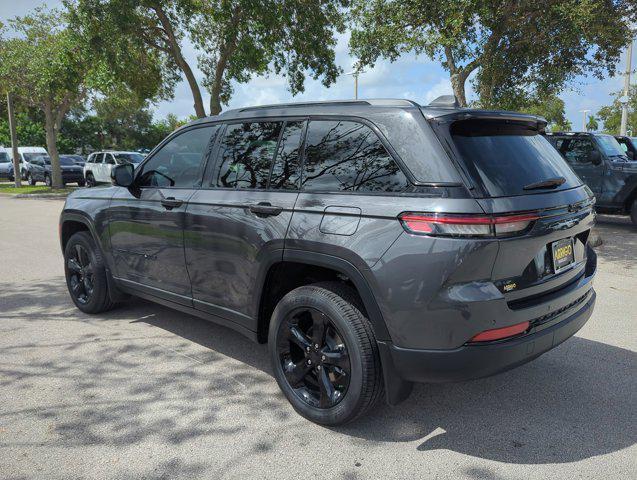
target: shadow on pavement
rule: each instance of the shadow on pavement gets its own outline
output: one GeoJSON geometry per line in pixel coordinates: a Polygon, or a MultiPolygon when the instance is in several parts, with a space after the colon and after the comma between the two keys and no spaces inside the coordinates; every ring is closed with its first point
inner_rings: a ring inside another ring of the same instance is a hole
{"type": "Polygon", "coordinates": [[[603,243],[596,250],[598,254],[602,259],[617,263],[626,268],[634,268],[637,264],[637,226],[633,225],[628,217],[624,216],[602,215],[598,215],[595,230],[602,238],[603,243]]]}
{"type": "MultiPolygon", "coordinates": [[[[309,439],[312,427],[296,416],[276,389],[270,374],[266,346],[256,345],[233,331],[151,303],[134,300],[105,315],[86,316],[71,306],[64,287],[42,284],[20,289],[4,283],[0,312],[0,325],[10,318],[31,322],[54,321],[58,319],[113,325],[100,335],[80,335],[54,346],[56,354],[43,357],[37,354],[42,347],[30,342],[0,347],[0,387],[32,396],[46,382],[61,382],[69,393],[67,402],[36,408],[16,408],[18,401],[0,412],[0,423],[8,423],[13,418],[29,416],[53,423],[56,436],[49,441],[59,446],[98,445],[132,445],[150,437],[171,445],[209,437],[222,442],[241,432],[255,454],[273,448],[281,435],[285,435],[286,424],[303,425],[309,439]],[[245,420],[261,421],[275,417],[281,427],[265,440],[252,437],[245,420]],[[142,322],[156,327],[149,336],[130,324],[142,322]],[[226,418],[239,407],[242,416],[229,423],[226,418]],[[192,342],[207,348],[192,354],[192,342]],[[39,306],[34,312],[23,312],[23,305],[39,306]],[[241,361],[239,366],[226,357],[241,361]]],[[[420,452],[443,449],[500,462],[526,464],[573,462],[631,447],[637,439],[636,417],[637,383],[633,380],[637,365],[635,352],[576,337],[530,364],[492,378],[456,384],[440,385],[417,385],[410,399],[396,407],[382,406],[355,424],[333,430],[351,436],[353,441],[412,442],[420,452]]],[[[195,474],[203,467],[191,466],[195,474]]],[[[181,469],[177,459],[172,469],[181,469]]]]}

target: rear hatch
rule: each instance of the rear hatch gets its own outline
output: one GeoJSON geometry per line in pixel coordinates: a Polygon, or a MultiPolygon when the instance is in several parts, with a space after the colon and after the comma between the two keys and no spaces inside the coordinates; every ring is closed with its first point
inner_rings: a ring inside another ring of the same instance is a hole
{"type": "Polygon", "coordinates": [[[532,219],[526,230],[499,239],[499,249],[493,269],[492,277],[496,285],[505,295],[511,309],[525,308],[541,302],[585,275],[587,257],[586,246],[595,216],[593,209],[594,197],[564,160],[542,135],[545,122],[537,117],[502,113],[461,111],[429,120],[436,133],[461,172],[471,193],[486,214],[496,218],[523,214],[532,219]]]}

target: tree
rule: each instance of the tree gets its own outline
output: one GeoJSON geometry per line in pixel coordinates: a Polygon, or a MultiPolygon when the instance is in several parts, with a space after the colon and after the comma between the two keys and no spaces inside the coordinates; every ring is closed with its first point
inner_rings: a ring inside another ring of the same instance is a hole
{"type": "Polygon", "coordinates": [[[634,0],[545,0],[540,2],[528,0],[462,0],[447,2],[436,0],[355,0],[352,15],[355,27],[350,42],[351,51],[358,57],[360,66],[373,65],[380,57],[395,61],[403,53],[412,52],[440,60],[449,74],[454,93],[462,106],[467,105],[466,84],[470,75],[474,74],[474,85],[479,97],[479,105],[486,108],[498,107],[502,99],[518,96],[554,94],[577,75],[590,73],[599,77],[615,70],[621,50],[630,34],[630,22],[636,16],[634,0]]]}
{"type": "MultiPolygon", "coordinates": [[[[621,112],[622,107],[620,99],[624,92],[616,93],[612,104],[601,108],[598,112],[597,116],[603,124],[603,128],[604,132],[615,135],[620,134],[621,112]]],[[[628,104],[629,112],[628,119],[628,131],[637,136],[637,86],[633,85],[629,89],[628,104]]]]}
{"type": "Polygon", "coordinates": [[[596,117],[592,114],[588,119],[586,126],[587,131],[592,132],[597,131],[599,127],[598,121],[596,117]]]}
{"type": "Polygon", "coordinates": [[[516,95],[502,100],[498,107],[502,109],[522,112],[540,116],[546,119],[548,123],[547,129],[550,131],[569,131],[573,127],[566,117],[564,101],[555,95],[547,95],[543,96],[531,95],[516,95]]]}
{"type": "Polygon", "coordinates": [[[232,94],[232,82],[246,83],[252,76],[272,72],[285,75],[293,95],[303,90],[306,73],[328,85],[334,81],[340,71],[335,64],[334,47],[336,43],[334,31],[344,31],[343,9],[350,0],[89,0],[65,1],[72,13],[74,27],[86,36],[93,49],[94,55],[112,59],[118,58],[129,45],[142,46],[155,52],[162,59],[165,69],[173,75],[182,74],[188,83],[193,99],[195,115],[201,117],[205,116],[202,92],[193,70],[183,52],[182,43],[187,37],[199,51],[198,65],[204,74],[202,85],[210,94],[210,112],[214,115],[219,113],[223,104],[227,104],[232,94]]]}

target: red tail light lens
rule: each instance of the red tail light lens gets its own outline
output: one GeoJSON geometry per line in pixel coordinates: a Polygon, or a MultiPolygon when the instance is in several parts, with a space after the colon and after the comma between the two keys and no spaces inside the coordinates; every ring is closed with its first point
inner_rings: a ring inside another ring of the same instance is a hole
{"type": "Polygon", "coordinates": [[[529,320],[521,323],[506,327],[484,331],[471,338],[470,342],[482,342],[499,340],[517,335],[523,333],[531,326],[529,320]]]}
{"type": "Polygon", "coordinates": [[[398,217],[403,226],[409,233],[436,236],[469,237],[490,237],[515,235],[525,231],[540,216],[532,213],[490,216],[492,215],[463,215],[428,213],[403,213],[398,217]]]}

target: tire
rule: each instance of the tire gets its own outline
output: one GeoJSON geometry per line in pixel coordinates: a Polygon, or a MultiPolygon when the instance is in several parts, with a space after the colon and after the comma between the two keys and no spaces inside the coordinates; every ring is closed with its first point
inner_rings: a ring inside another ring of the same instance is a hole
{"type": "Polygon", "coordinates": [[[89,233],[84,231],[73,234],[67,242],[64,253],[64,267],[67,286],[71,298],[78,309],[85,313],[94,314],[105,312],[112,309],[115,304],[110,300],[104,260],[102,254],[89,233]],[[73,260],[79,260],[79,266],[83,268],[83,274],[78,273],[78,265],[73,264],[73,260]],[[89,283],[92,287],[90,293],[84,278],[90,279],[89,283]],[[78,254],[78,249],[84,253],[78,254]],[[82,291],[85,295],[82,299],[82,291]]]}
{"type": "Polygon", "coordinates": [[[25,180],[30,184],[28,185],[34,186],[36,185],[36,181],[33,176],[29,173],[26,174],[26,178],[25,180]]]}
{"type": "Polygon", "coordinates": [[[95,179],[92,173],[88,172],[86,176],[86,186],[89,188],[94,187],[96,184],[95,179]]]}
{"type": "Polygon", "coordinates": [[[52,181],[50,175],[46,174],[44,176],[44,181],[47,187],[51,187],[52,185],[52,181]]]}
{"type": "Polygon", "coordinates": [[[86,183],[85,180],[79,180],[77,183],[78,186],[81,187],[85,187],[86,183]]]}
{"type": "Polygon", "coordinates": [[[633,225],[637,226],[637,199],[634,199],[632,203],[630,213],[630,217],[633,224],[633,225]]]}
{"type": "Polygon", "coordinates": [[[280,388],[293,407],[300,415],[313,422],[324,425],[335,426],[350,422],[362,416],[376,404],[383,391],[381,363],[375,336],[355,291],[346,285],[336,282],[323,282],[297,288],[284,296],[274,309],[269,328],[269,352],[274,375],[280,388]],[[316,347],[315,316],[324,320],[327,326],[322,334],[325,346],[316,347]],[[329,381],[334,389],[320,388],[320,378],[329,381]],[[296,379],[307,369],[312,369],[298,382],[291,383],[290,378],[296,379]],[[335,358],[343,368],[332,366],[330,358],[335,358]],[[309,347],[301,348],[307,340],[311,340],[309,347]],[[349,375],[342,375],[338,372],[346,372],[349,366],[349,375]],[[301,338],[296,334],[300,331],[304,334],[301,338]],[[335,339],[340,340],[339,345],[335,345],[335,339]],[[332,382],[331,378],[336,378],[339,382],[332,382]],[[303,331],[311,323],[311,328],[303,331]],[[333,395],[323,395],[327,391],[333,395]],[[346,354],[343,361],[343,350],[346,354]],[[347,385],[343,388],[346,379],[347,385]]]}

